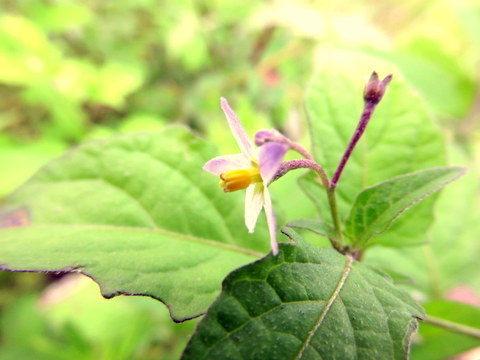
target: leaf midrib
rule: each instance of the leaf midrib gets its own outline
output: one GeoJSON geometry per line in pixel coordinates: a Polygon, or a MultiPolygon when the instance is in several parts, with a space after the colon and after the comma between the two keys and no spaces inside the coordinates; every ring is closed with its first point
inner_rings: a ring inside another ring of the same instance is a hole
{"type": "MultiPolygon", "coordinates": [[[[225,231],[225,235],[228,237],[229,241],[234,242],[235,238],[222,213],[217,207],[216,203],[212,202],[210,197],[205,193],[203,188],[199,186],[184,172],[163,159],[157,157],[146,151],[138,151],[130,152],[130,154],[136,153],[145,156],[155,162],[169,169],[170,171],[179,175],[201,194],[214,211],[218,214],[218,218],[222,220],[223,223],[217,223],[217,225],[222,225],[225,231]]],[[[158,228],[158,224],[152,214],[139,199],[125,189],[110,181],[99,173],[94,177],[88,177],[77,179],[51,179],[53,178],[48,179],[47,184],[52,183],[66,182],[68,183],[76,181],[99,181],[109,186],[130,198],[133,202],[137,204],[141,209],[149,218],[152,223],[152,225],[158,228]]]]}
{"type": "MultiPolygon", "coordinates": [[[[378,214],[372,222],[366,226],[364,228],[358,237],[356,243],[363,243],[372,237],[381,234],[386,231],[395,220],[404,212],[408,209],[436,192],[446,185],[456,180],[463,175],[463,172],[456,173],[452,178],[453,172],[442,175],[442,178],[447,178],[434,188],[426,193],[420,189],[428,188],[427,184],[434,182],[439,178],[432,178],[428,183],[424,183],[421,187],[416,189],[413,193],[422,193],[422,196],[416,196],[398,211],[394,217],[389,220],[385,220],[385,217],[390,217],[384,215],[389,212],[395,207],[405,198],[399,198],[396,202],[391,202],[388,208],[382,212],[378,214]],[[386,223],[385,227],[378,231],[371,231],[370,229],[374,228],[377,223],[386,223]]],[[[406,174],[386,181],[391,181],[395,179],[408,177],[411,174],[406,174]]],[[[432,168],[424,171],[432,170],[438,168],[432,168]]],[[[365,208],[368,202],[362,207],[365,208]]],[[[419,171],[414,173],[419,173],[423,171],[419,171]]]]}
{"type": "Polygon", "coordinates": [[[51,223],[47,224],[38,224],[25,227],[17,227],[2,229],[0,229],[0,232],[16,229],[37,227],[61,227],[74,229],[91,230],[101,230],[120,231],[124,232],[128,231],[135,232],[147,232],[160,234],[169,236],[179,238],[184,240],[211,246],[226,250],[244,254],[258,258],[265,256],[265,254],[233,245],[219,242],[214,240],[191,235],[184,234],[159,228],[153,228],[131,227],[123,226],[101,225],[73,224],[58,224],[51,223]]]}
{"type": "Polygon", "coordinates": [[[346,263],[341,277],[334,291],[331,296],[327,301],[324,309],[320,315],[317,321],[309,332],[307,337],[301,347],[299,351],[294,359],[299,360],[302,356],[305,350],[310,343],[313,337],[319,328],[322,324],[328,313],[333,304],[338,297],[344,285],[351,270],[354,261],[352,257],[347,255],[346,258],[346,263]]]}

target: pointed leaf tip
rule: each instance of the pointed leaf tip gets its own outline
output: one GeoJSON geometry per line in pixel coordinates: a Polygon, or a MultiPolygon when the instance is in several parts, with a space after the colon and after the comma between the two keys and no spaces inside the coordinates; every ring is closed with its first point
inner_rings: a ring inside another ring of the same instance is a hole
{"type": "Polygon", "coordinates": [[[466,168],[462,167],[451,166],[449,167],[440,167],[419,171],[394,178],[365,189],[359,193],[350,212],[346,227],[346,234],[352,239],[353,245],[360,248],[365,246],[370,238],[387,230],[395,219],[407,209],[439,190],[447,184],[456,180],[466,173],[466,168]]]}

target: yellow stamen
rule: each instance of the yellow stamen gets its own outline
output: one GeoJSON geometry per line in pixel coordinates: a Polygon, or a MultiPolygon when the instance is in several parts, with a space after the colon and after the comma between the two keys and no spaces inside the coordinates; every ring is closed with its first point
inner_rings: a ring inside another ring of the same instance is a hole
{"type": "Polygon", "coordinates": [[[258,168],[249,168],[247,169],[238,169],[225,172],[220,175],[220,180],[219,184],[224,190],[224,192],[231,192],[247,188],[251,184],[257,182],[262,182],[262,180],[258,168]]]}

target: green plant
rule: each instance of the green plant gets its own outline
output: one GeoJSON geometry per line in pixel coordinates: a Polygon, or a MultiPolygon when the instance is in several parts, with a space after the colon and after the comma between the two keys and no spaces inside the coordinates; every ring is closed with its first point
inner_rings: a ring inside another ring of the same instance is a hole
{"type": "MultiPolygon", "coordinates": [[[[333,133],[327,138],[327,129],[341,129],[334,124],[322,121],[318,113],[328,106],[347,112],[334,101],[350,99],[350,92],[318,77],[312,84],[307,97],[315,156],[277,131],[264,130],[257,133],[258,156],[235,114],[224,99],[221,105],[243,154],[216,158],[206,163],[205,169],[219,176],[226,192],[247,188],[245,221],[251,232],[262,207],[266,210],[273,253],[261,258],[266,248],[263,229],[247,237],[243,236],[240,199],[222,194],[199,167],[216,152],[208,143],[193,136],[183,128],[173,127],[156,134],[136,134],[88,143],[54,161],[6,200],[2,207],[1,228],[2,268],[10,270],[80,272],[94,278],[107,298],[122,294],[148,295],[165,302],[174,321],[183,321],[207,313],[185,350],[184,358],[314,358],[317,353],[324,357],[361,358],[405,358],[418,320],[426,319],[423,309],[379,269],[359,262],[372,247],[382,244],[399,247],[419,242],[426,235],[422,232],[431,222],[432,200],[416,205],[416,223],[393,222],[402,212],[465,173],[462,167],[440,167],[442,139],[405,85],[399,83],[389,90],[390,102],[379,107],[377,126],[363,145],[363,155],[356,158],[354,150],[391,80],[390,76],[380,81],[375,72],[365,86],[363,112],[358,125],[335,171],[331,173],[336,144],[333,133]],[[301,183],[322,214],[320,219],[291,220],[282,231],[289,241],[278,248],[276,242],[276,225],[267,186],[298,168],[312,169],[312,175],[302,176],[301,183]],[[294,228],[307,229],[328,238],[333,248],[315,247],[304,241],[294,228]],[[395,132],[397,150],[375,152],[391,131],[395,132]],[[281,161],[288,148],[296,151],[304,158],[281,161]],[[417,137],[410,140],[408,129],[414,122],[424,126],[415,128],[417,137]],[[210,306],[218,293],[221,279],[233,270],[223,283],[221,296],[210,306]],[[402,175],[405,168],[415,170],[428,165],[435,167],[402,175]],[[386,167],[384,162],[393,158],[396,166],[386,167]],[[414,236],[403,235],[414,225],[414,236]],[[361,166],[346,166],[350,158],[361,166]],[[375,163],[370,166],[370,157],[376,157],[375,163]],[[334,96],[330,104],[324,99],[334,96]]],[[[341,86],[350,83],[344,76],[341,86]]],[[[343,121],[345,117],[337,116],[334,121],[343,121]]]]}

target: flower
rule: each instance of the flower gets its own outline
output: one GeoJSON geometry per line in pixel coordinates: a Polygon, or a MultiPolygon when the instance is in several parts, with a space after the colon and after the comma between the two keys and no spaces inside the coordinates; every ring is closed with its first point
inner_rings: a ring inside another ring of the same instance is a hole
{"type": "Polygon", "coordinates": [[[256,145],[259,146],[263,145],[268,142],[271,141],[275,141],[277,137],[281,136],[277,130],[273,129],[269,130],[261,130],[256,133],[255,136],[254,140],[256,145]]]}
{"type": "Polygon", "coordinates": [[[203,168],[213,174],[220,177],[220,185],[225,192],[229,192],[246,189],[245,208],[245,224],[249,232],[253,232],[260,212],[264,207],[270,235],[271,247],[274,254],[278,254],[278,245],[276,241],[276,221],[270,195],[267,187],[274,177],[281,164],[283,157],[289,148],[286,144],[274,142],[268,142],[258,148],[254,148],[239,120],[225,98],[221,98],[221,107],[225,114],[232,133],[241,151],[240,154],[221,156],[216,157],[207,162],[203,168]]]}

